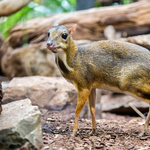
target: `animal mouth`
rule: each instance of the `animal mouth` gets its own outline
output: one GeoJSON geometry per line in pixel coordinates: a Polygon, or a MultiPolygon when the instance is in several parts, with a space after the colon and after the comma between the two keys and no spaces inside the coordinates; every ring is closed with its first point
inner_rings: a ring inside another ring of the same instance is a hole
{"type": "Polygon", "coordinates": [[[60,47],[56,47],[53,45],[48,44],[46,45],[47,49],[51,50],[53,53],[57,53],[57,48],[58,48],[60,47]]]}

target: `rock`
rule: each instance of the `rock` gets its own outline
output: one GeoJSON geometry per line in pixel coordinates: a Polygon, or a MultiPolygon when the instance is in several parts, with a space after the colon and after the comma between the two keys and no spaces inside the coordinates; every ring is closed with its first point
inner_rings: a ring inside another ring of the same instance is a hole
{"type": "Polygon", "coordinates": [[[69,103],[72,104],[76,104],[77,98],[77,92],[74,86],[68,82],[62,77],[45,77],[37,76],[33,76],[31,77],[13,78],[10,82],[6,88],[4,88],[4,94],[3,103],[7,103],[12,101],[19,100],[24,98],[28,98],[31,99],[32,103],[41,107],[45,107],[51,109],[62,109],[65,105],[69,103]]]}
{"type": "Polygon", "coordinates": [[[131,103],[138,109],[143,112],[148,111],[149,105],[149,104],[144,101],[139,101],[136,99],[128,95],[123,94],[111,93],[113,94],[105,95],[104,95],[101,97],[102,109],[104,112],[108,112],[129,114],[135,113],[133,109],[130,107],[130,103],[131,103]]]}
{"type": "Polygon", "coordinates": [[[2,90],[1,81],[1,77],[0,80],[0,115],[2,111],[2,106],[1,105],[3,96],[2,95],[2,90]]]}
{"type": "MultiPolygon", "coordinates": [[[[56,110],[60,110],[64,108],[67,104],[72,104],[76,105],[77,99],[77,92],[74,86],[68,82],[62,77],[51,77],[31,76],[33,77],[28,77],[16,78],[12,79],[8,85],[3,91],[4,95],[3,99],[3,103],[7,103],[13,101],[22,99],[27,98],[31,99],[32,103],[33,104],[50,109],[56,110]]],[[[123,114],[135,113],[133,109],[130,107],[129,103],[132,102],[139,110],[143,112],[148,110],[148,104],[143,101],[138,101],[133,98],[129,96],[120,94],[116,94],[106,91],[101,90],[97,90],[98,94],[96,102],[96,118],[99,118],[101,109],[106,112],[125,113],[123,114]]],[[[87,116],[90,116],[90,112],[89,115],[87,116]]]]}
{"type": "Polygon", "coordinates": [[[61,76],[61,75],[58,69],[54,60],[53,55],[50,51],[45,48],[45,42],[39,44],[32,44],[29,46],[24,47],[15,49],[15,51],[13,48],[9,47],[3,56],[1,61],[1,65],[3,73],[10,79],[11,79],[14,77],[31,76],[35,75],[48,76],[61,76]]]}
{"type": "Polygon", "coordinates": [[[39,149],[43,146],[42,139],[41,120],[41,114],[37,106],[33,106],[32,107],[31,102],[29,99],[25,99],[23,100],[17,101],[3,105],[3,111],[0,117],[0,148],[3,149],[15,149],[20,148],[23,146],[25,150],[26,150],[25,147],[28,147],[28,149],[39,149]]]}

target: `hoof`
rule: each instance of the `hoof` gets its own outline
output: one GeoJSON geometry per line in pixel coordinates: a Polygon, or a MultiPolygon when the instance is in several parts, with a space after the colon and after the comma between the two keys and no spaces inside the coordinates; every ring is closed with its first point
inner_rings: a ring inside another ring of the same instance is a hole
{"type": "Polygon", "coordinates": [[[73,132],[72,136],[77,136],[77,130],[73,130],[73,132]]]}
{"type": "Polygon", "coordinates": [[[138,138],[145,136],[146,134],[143,130],[140,134],[139,133],[137,137],[140,137],[138,138]]]}
{"type": "Polygon", "coordinates": [[[92,132],[91,130],[90,135],[96,135],[96,129],[92,129],[92,132]]]}

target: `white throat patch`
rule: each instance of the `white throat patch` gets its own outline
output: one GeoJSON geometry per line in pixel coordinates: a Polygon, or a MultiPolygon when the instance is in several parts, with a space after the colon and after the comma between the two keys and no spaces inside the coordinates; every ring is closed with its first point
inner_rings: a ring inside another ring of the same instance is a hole
{"type": "Polygon", "coordinates": [[[66,55],[63,51],[59,51],[59,52],[55,54],[55,57],[59,57],[63,62],[66,67],[69,71],[73,71],[73,67],[72,69],[67,63],[66,55]]]}

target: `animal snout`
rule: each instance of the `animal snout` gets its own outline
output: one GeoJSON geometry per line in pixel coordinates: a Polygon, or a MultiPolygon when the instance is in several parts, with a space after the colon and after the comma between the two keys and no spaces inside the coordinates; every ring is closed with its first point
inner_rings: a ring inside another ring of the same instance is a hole
{"type": "Polygon", "coordinates": [[[50,39],[48,42],[47,40],[47,45],[46,45],[48,49],[53,49],[54,47],[54,45],[52,41],[50,39]]]}
{"type": "Polygon", "coordinates": [[[54,53],[58,52],[57,51],[54,44],[50,39],[49,41],[47,41],[46,47],[54,53]]]}
{"type": "Polygon", "coordinates": [[[47,41],[47,46],[53,46],[53,44],[51,40],[47,41]]]}

